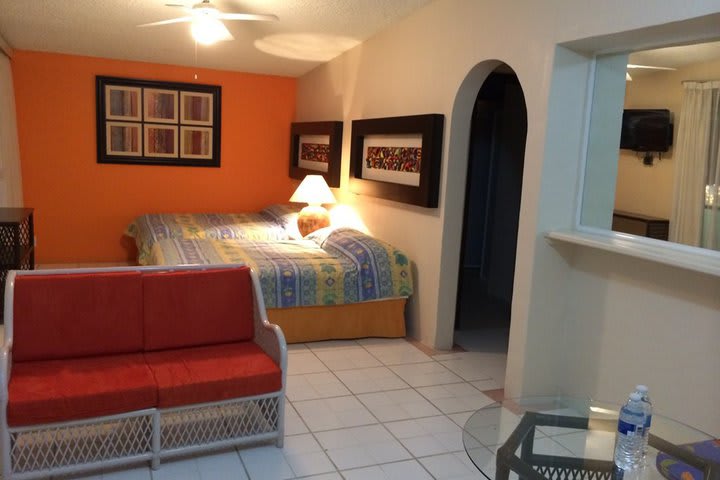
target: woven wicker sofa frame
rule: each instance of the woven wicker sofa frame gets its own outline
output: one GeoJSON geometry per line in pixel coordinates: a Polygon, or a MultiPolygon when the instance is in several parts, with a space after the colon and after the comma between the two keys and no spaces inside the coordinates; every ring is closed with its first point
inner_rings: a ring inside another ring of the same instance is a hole
{"type": "MultiPolygon", "coordinates": [[[[257,276],[250,270],[252,288],[254,341],[281,370],[281,389],[269,393],[165,408],[149,408],[96,417],[24,426],[8,426],[8,388],[12,374],[14,289],[17,276],[39,275],[92,274],[98,272],[180,272],[237,269],[243,265],[224,265],[97,268],[32,271],[13,271],[8,274],[5,296],[5,340],[0,359],[0,442],[3,479],[26,479],[112,468],[137,463],[150,462],[152,469],[158,469],[162,459],[259,442],[273,442],[282,448],[284,435],[284,401],[287,365],[287,349],[283,334],[279,327],[268,322],[257,276]]],[[[196,328],[203,328],[200,321],[196,328]]]]}

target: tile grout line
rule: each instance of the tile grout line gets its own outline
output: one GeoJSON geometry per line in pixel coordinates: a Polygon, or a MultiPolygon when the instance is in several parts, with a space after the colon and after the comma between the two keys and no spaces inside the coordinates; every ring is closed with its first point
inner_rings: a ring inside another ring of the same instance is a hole
{"type": "MultiPolygon", "coordinates": [[[[315,356],[328,370],[350,393],[368,412],[377,422],[376,424],[362,425],[357,427],[379,425],[389,434],[410,457],[410,459],[399,460],[360,467],[353,469],[346,469],[347,471],[358,470],[364,468],[369,468],[373,466],[377,466],[403,462],[411,459],[418,463],[423,470],[426,471],[431,478],[436,480],[436,477],[429,472],[423,463],[419,461],[417,457],[411,452],[407,448],[393,433],[368,407],[342,380],[335,373],[331,368],[316,355],[315,356]]],[[[381,365],[387,368],[387,365],[365,348],[364,345],[354,342],[358,345],[373,358],[382,364],[381,365]]],[[[329,454],[325,453],[332,464],[335,465],[340,475],[344,477],[342,472],[332,459],[329,454]]],[[[315,436],[315,432],[311,432],[313,437],[323,449],[323,453],[328,451],[315,436]]],[[[425,398],[410,385],[407,386],[423,398],[425,398]]],[[[404,382],[407,383],[393,371],[389,369],[390,371],[404,382]]],[[[350,428],[358,428],[356,427],[345,427],[341,429],[335,429],[335,431],[350,428]]],[[[390,391],[406,390],[408,389],[398,389],[390,391]]],[[[325,430],[329,432],[334,430],[325,430]]],[[[379,392],[371,392],[374,393],[381,393],[379,392]]]]}
{"type": "MultiPolygon", "coordinates": [[[[398,442],[400,446],[406,453],[412,457],[412,453],[400,442],[395,437],[392,433],[362,401],[347,386],[322,359],[321,360],[316,354],[315,356],[342,385],[350,392],[351,396],[365,408],[372,417],[376,420],[376,424],[362,425],[354,427],[346,427],[339,429],[335,429],[335,431],[351,428],[357,428],[367,426],[380,425],[390,436],[398,442]]],[[[352,469],[345,469],[348,471],[391,463],[397,463],[397,461],[391,461],[393,462],[377,463],[373,465],[369,465],[352,469]]],[[[383,364],[383,362],[376,357],[356,341],[353,342],[358,345],[373,358],[383,364]]],[[[343,477],[342,472],[335,462],[332,459],[329,454],[325,453],[329,460],[335,465],[337,469],[343,477]]],[[[323,450],[323,452],[328,452],[315,436],[315,432],[312,432],[313,436],[323,450]]],[[[333,430],[325,430],[329,432],[333,430]]]]}
{"type": "MultiPolygon", "coordinates": [[[[417,457],[405,447],[401,439],[396,436],[370,409],[358,396],[359,394],[355,394],[315,352],[312,348],[306,345],[307,348],[321,364],[327,368],[334,378],[350,392],[350,395],[346,395],[314,399],[302,400],[303,401],[322,400],[328,398],[337,398],[351,396],[355,398],[368,412],[377,422],[376,424],[362,425],[355,427],[347,427],[320,431],[325,432],[343,430],[349,428],[356,428],[366,426],[381,425],[400,446],[410,455],[411,459],[416,461],[432,478],[436,478],[428,470],[420,460],[422,458],[428,458],[435,456],[462,452],[467,455],[464,449],[460,450],[440,453],[421,457],[417,457]]],[[[354,341],[355,345],[362,347],[369,355],[381,363],[381,367],[385,367],[389,370],[401,380],[407,384],[408,388],[391,389],[364,393],[383,393],[387,391],[412,390],[429,403],[441,413],[438,415],[431,415],[420,417],[412,417],[408,419],[401,419],[388,421],[387,423],[398,421],[416,420],[426,418],[439,417],[443,417],[453,424],[459,427],[461,437],[464,430],[462,426],[458,425],[453,419],[449,417],[450,414],[444,412],[432,401],[407,382],[389,367],[394,365],[385,364],[381,359],[374,355],[363,345],[354,341]]],[[[426,386],[437,386],[466,384],[471,388],[481,393],[484,393],[467,380],[444,365],[439,361],[428,355],[432,362],[436,362],[446,370],[461,379],[463,381],[426,386]]],[[[407,460],[398,460],[396,461],[387,462],[346,470],[354,470],[376,466],[402,462],[407,460]]],[[[313,437],[323,449],[323,453],[327,452],[317,438],[312,430],[308,429],[313,437]]],[[[342,476],[342,472],[337,466],[327,453],[326,455],[332,464],[334,464],[342,476]]],[[[409,365],[431,362],[413,362],[405,364],[394,364],[397,365],[409,365]]],[[[345,348],[356,348],[353,346],[346,347],[338,347],[337,350],[345,348]]],[[[347,370],[355,370],[360,369],[360,367],[355,367],[347,370]]],[[[467,411],[454,412],[451,414],[462,413],[466,413],[467,411]]],[[[416,346],[411,343],[406,341],[408,345],[416,346]]],[[[494,455],[484,444],[482,445],[494,455]]],[[[381,368],[379,367],[364,367],[367,368],[381,368]]],[[[316,373],[327,373],[325,372],[313,372],[316,373]]],[[[420,353],[425,353],[419,349],[420,353]]],[[[293,403],[288,399],[291,404],[293,403]]]]}
{"type": "MultiPolygon", "coordinates": [[[[311,429],[310,428],[305,421],[305,420],[297,409],[293,404],[293,402],[288,399],[291,404],[301,419],[308,430],[309,433],[320,448],[322,452],[333,466],[338,474],[344,479],[345,477],[339,467],[327,452],[329,450],[325,448],[316,435],[316,432],[311,429]]],[[[329,368],[325,362],[317,356],[313,350],[306,344],[304,344],[307,348],[322,365],[327,368],[329,373],[342,385],[349,391],[351,395],[356,398],[350,389],[343,383],[341,379],[337,377],[333,371],[329,368]]],[[[318,373],[327,373],[325,372],[315,372],[318,373]]],[[[328,397],[331,398],[340,398],[338,397],[328,397]]],[[[373,418],[377,419],[373,414],[373,418]]],[[[343,428],[335,430],[341,430],[345,428],[343,428]]],[[[326,431],[332,431],[331,429],[326,431]]],[[[286,393],[287,396],[287,390],[286,393]]]]}
{"type": "MultiPolygon", "coordinates": [[[[323,430],[318,432],[311,430],[303,417],[296,409],[293,401],[286,397],[287,400],[298,415],[302,423],[316,442],[332,465],[336,468],[336,472],[343,477],[342,472],[337,465],[327,453],[328,450],[324,448],[315,433],[329,431],[336,431],[351,428],[376,425],[381,425],[386,432],[409,454],[411,459],[417,462],[431,477],[435,478],[427,469],[420,459],[434,456],[436,455],[430,455],[422,457],[417,457],[405,447],[401,439],[396,436],[370,409],[358,396],[363,394],[363,393],[354,393],[342,379],[337,376],[336,371],[340,371],[355,370],[367,368],[385,368],[390,371],[403,382],[407,385],[407,388],[400,388],[387,390],[383,390],[376,392],[363,392],[364,394],[375,393],[383,393],[388,391],[411,390],[437,409],[440,414],[421,417],[412,417],[408,419],[400,419],[396,421],[415,420],[424,418],[439,417],[444,417],[455,426],[457,424],[430,399],[417,390],[417,388],[409,384],[394,371],[390,367],[394,365],[387,364],[371,352],[364,346],[356,341],[346,347],[341,346],[336,349],[341,350],[344,348],[350,348],[354,349],[358,346],[373,358],[378,361],[381,365],[374,367],[356,367],[340,370],[333,370],[326,361],[322,360],[317,354],[315,350],[306,344],[304,345],[310,354],[327,369],[325,372],[310,372],[296,375],[311,375],[317,373],[329,373],[341,385],[349,392],[349,395],[342,395],[302,400],[298,400],[298,402],[304,401],[323,400],[330,398],[352,397],[366,409],[372,418],[376,420],[376,424],[359,425],[355,427],[344,427],[336,429],[323,430]]],[[[463,381],[429,386],[437,386],[459,384],[466,384],[471,388],[481,393],[483,392],[469,382],[470,381],[457,374],[431,356],[428,356],[432,362],[436,362],[446,370],[455,375],[463,381]]],[[[354,470],[395,463],[406,461],[406,460],[395,461],[375,464],[348,470],[354,470]]],[[[462,452],[464,450],[460,450],[435,454],[440,455],[462,452]]],[[[300,478],[290,464],[287,463],[296,478],[300,478]]],[[[397,365],[409,365],[419,363],[431,363],[429,362],[414,362],[410,364],[394,364],[397,365]]],[[[462,426],[459,426],[461,436],[463,430],[462,426]]],[[[305,349],[297,350],[302,353],[305,349]]],[[[393,420],[386,422],[389,423],[395,421],[393,420]]],[[[465,413],[463,412],[452,412],[455,413],[465,413]]]]}
{"type": "MultiPolygon", "coordinates": [[[[441,410],[439,408],[435,403],[420,392],[412,385],[408,384],[412,390],[413,390],[418,394],[424,399],[426,400],[441,412],[441,416],[445,418],[449,421],[454,425],[458,425],[460,431],[461,439],[462,441],[462,436],[464,431],[464,427],[459,425],[453,420],[449,416],[449,414],[447,414],[441,410]]],[[[419,460],[422,458],[429,458],[433,456],[437,456],[441,455],[450,454],[461,452],[469,456],[463,447],[462,450],[450,452],[441,453],[436,455],[431,455],[423,457],[417,457],[411,452],[409,452],[414,460],[422,467],[433,479],[437,478],[430,472],[422,461],[419,460]]],[[[444,368],[457,376],[463,380],[463,382],[449,383],[452,384],[467,383],[470,387],[482,393],[482,392],[473,385],[468,381],[467,381],[462,377],[454,372],[450,369],[444,365],[438,360],[435,359],[433,355],[428,355],[432,361],[436,362],[444,368]]],[[[394,439],[395,438],[404,448],[404,445],[401,440],[398,438],[386,427],[386,428],[394,439]]],[[[386,367],[396,375],[398,374],[391,369],[385,363],[381,361],[386,367]]],[[[407,342],[408,344],[412,346],[416,348],[418,347],[410,342],[407,342]]],[[[421,418],[430,418],[428,417],[418,417],[421,418]]],[[[401,376],[400,379],[405,381],[401,376]]],[[[440,384],[443,385],[450,385],[448,384],[440,384]]],[[[459,413],[465,413],[463,412],[456,412],[459,413]]],[[[423,352],[418,348],[419,351],[423,352]]],[[[372,353],[368,351],[371,355],[372,353]]],[[[427,362],[422,362],[425,363],[427,362]]],[[[416,419],[411,419],[414,420],[416,419]]]]}
{"type": "Polygon", "coordinates": [[[242,456],[239,448],[235,446],[235,451],[239,459],[241,466],[242,466],[246,476],[248,480],[252,480],[252,478],[249,471],[242,458],[242,456]]]}

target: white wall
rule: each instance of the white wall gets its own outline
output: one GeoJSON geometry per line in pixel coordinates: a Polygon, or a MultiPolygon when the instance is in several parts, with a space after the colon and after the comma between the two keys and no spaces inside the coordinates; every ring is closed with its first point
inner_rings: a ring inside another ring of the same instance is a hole
{"type": "MultiPolygon", "coordinates": [[[[678,2],[671,0],[604,1],[576,0],[482,2],[475,0],[437,0],[404,20],[298,80],[297,121],[345,120],[340,200],[355,206],[372,232],[407,251],[417,265],[417,293],[411,298],[411,334],[426,344],[447,349],[452,341],[470,112],[482,81],[501,60],[513,67],[522,85],[529,115],[506,387],[508,396],[562,390],[620,400],[635,380],[644,380],[643,369],[633,366],[620,376],[615,363],[597,354],[604,346],[599,339],[587,338],[583,324],[606,330],[608,335],[622,335],[622,317],[639,326],[651,325],[647,319],[661,317],[666,328],[674,325],[668,309],[651,302],[664,292],[663,279],[676,277],[675,270],[651,265],[653,275],[639,274],[637,266],[620,258],[610,263],[622,278],[629,278],[636,286],[630,297],[612,271],[597,270],[596,252],[557,248],[548,244],[542,236],[546,230],[574,226],[581,165],[589,57],[556,44],[720,12],[717,1],[678,2]],[[347,191],[351,121],[355,119],[442,112],[446,117],[439,209],[425,209],[369,197],[358,197],[347,191]],[[594,300],[591,304],[620,304],[620,312],[602,309],[583,311],[572,296],[594,300]],[[566,368],[583,355],[582,343],[596,358],[577,369],[566,368]],[[623,382],[588,382],[588,378],[613,378],[616,373],[623,382]],[[622,306],[637,305],[632,315],[623,315],[622,306]]],[[[706,325],[710,314],[720,323],[719,309],[707,289],[707,281],[717,289],[719,279],[689,275],[685,288],[703,288],[696,296],[672,304],[691,315],[701,315],[706,325]]],[[[685,393],[693,384],[686,379],[677,385],[678,395],[656,395],[656,401],[668,407],[659,409],[693,421],[719,415],[705,403],[688,417],[685,393]]],[[[616,37],[624,41],[638,41],[665,32],[682,39],[701,30],[696,22],[690,27],[668,26],[616,37]]],[[[720,354],[716,348],[703,363],[695,357],[672,369],[693,370],[716,382],[720,354]]],[[[593,50],[614,46],[618,40],[614,37],[575,42],[571,48],[593,50]]],[[[673,348],[666,335],[644,344],[639,351],[673,348]]],[[[705,339],[706,330],[690,333],[686,344],[705,339]]],[[[717,24],[717,18],[699,21],[706,30],[717,24]]],[[[707,389],[715,404],[720,404],[720,391],[707,389]]],[[[708,425],[720,432],[720,417],[708,425]]]]}
{"type": "Polygon", "coordinates": [[[679,418],[716,436],[720,435],[720,358],[718,344],[720,337],[720,283],[716,277],[598,251],[577,252],[573,265],[572,281],[565,288],[569,301],[565,330],[565,391],[592,395],[597,399],[616,400],[622,398],[635,383],[645,383],[650,386],[652,398],[658,412],[679,418]]]}

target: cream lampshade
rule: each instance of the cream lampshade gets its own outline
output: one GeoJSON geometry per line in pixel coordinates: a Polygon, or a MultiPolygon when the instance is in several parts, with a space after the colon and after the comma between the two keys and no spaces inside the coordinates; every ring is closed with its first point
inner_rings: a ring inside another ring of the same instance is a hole
{"type": "Polygon", "coordinates": [[[298,187],[290,199],[291,202],[308,203],[298,214],[298,228],[302,236],[304,236],[320,228],[326,227],[330,225],[330,217],[328,212],[321,204],[335,203],[336,201],[324,178],[320,175],[307,175],[298,187]]]}

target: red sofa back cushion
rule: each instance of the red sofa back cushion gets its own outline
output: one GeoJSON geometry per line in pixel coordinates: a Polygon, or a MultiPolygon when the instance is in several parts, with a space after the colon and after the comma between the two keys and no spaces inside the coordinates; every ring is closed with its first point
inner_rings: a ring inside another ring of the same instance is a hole
{"type": "Polygon", "coordinates": [[[17,275],[15,279],[13,317],[13,360],[18,361],[47,360],[108,354],[141,352],[143,344],[142,278],[140,272],[103,272],[101,273],[33,275],[17,275]]]}
{"type": "Polygon", "coordinates": [[[144,330],[144,350],[149,351],[225,343],[252,339],[254,335],[252,285],[249,267],[222,269],[148,273],[143,274],[143,294],[145,323],[144,330]]]}

